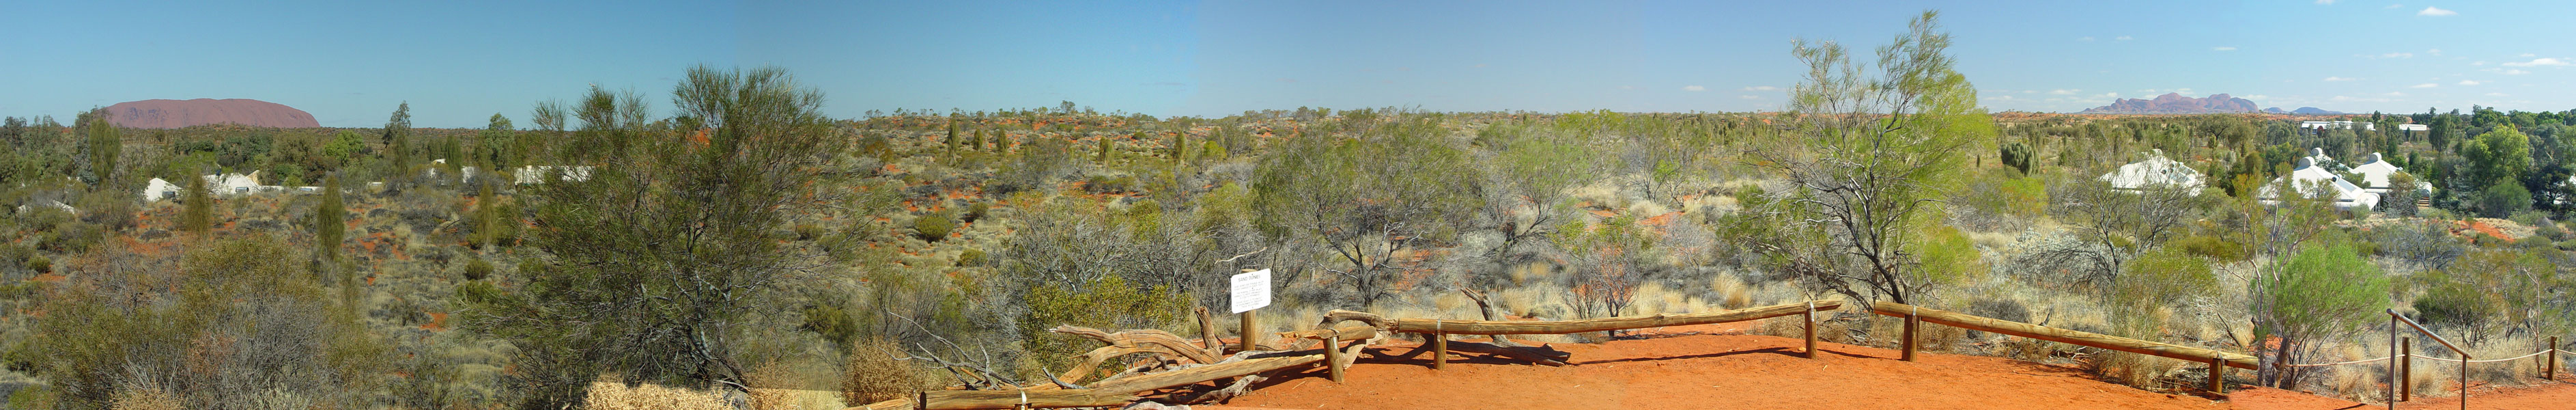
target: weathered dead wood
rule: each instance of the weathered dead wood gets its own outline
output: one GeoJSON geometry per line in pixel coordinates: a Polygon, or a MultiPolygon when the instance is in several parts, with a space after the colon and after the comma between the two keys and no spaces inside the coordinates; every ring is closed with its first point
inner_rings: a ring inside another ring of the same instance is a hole
{"type": "Polygon", "coordinates": [[[1227,387],[1212,391],[1195,398],[1181,401],[1188,404],[1209,403],[1224,403],[1248,393],[1248,391],[1253,384],[1266,380],[1262,375],[1248,375],[1237,379],[1227,387]]]}
{"type": "MultiPolygon", "coordinates": [[[[1360,321],[1394,332],[1486,335],[1509,334],[1564,334],[1674,326],[1735,322],[1802,314],[1806,311],[1807,303],[1796,303],[1717,312],[1621,317],[1556,321],[1483,321],[1409,318],[1389,320],[1373,314],[1338,310],[1328,312],[1324,321],[1328,324],[1343,321],[1360,321]]],[[[1818,311],[1837,310],[1843,302],[1837,300],[1821,300],[1812,302],[1818,311]]]]}
{"type": "Polygon", "coordinates": [[[1113,347],[1136,347],[1152,345],[1191,363],[1206,364],[1216,362],[1216,358],[1201,348],[1174,334],[1165,331],[1152,329],[1128,330],[1112,333],[1090,328],[1067,325],[1060,325],[1048,331],[1052,332],[1077,336],[1098,341],[1113,347]]]}
{"type": "MultiPolygon", "coordinates": [[[[1152,391],[1228,378],[1238,378],[1323,361],[1322,354],[1299,354],[1308,352],[1246,352],[1214,365],[1186,365],[1181,369],[1103,382],[1089,389],[941,391],[928,393],[929,408],[944,410],[1011,409],[1024,405],[1029,408],[1106,407],[1122,406],[1137,399],[1137,395],[1152,391]]],[[[907,398],[851,408],[874,410],[913,409],[914,404],[907,398]]]]}
{"type": "Polygon", "coordinates": [[[1280,337],[1290,339],[1303,339],[1322,340],[1337,336],[1340,340],[1348,341],[1377,338],[1378,333],[1376,328],[1367,326],[1348,326],[1336,328],[1297,331],[1277,333],[1280,337]]]}
{"type": "Polygon", "coordinates": [[[1194,314],[1199,325],[1203,342],[1203,348],[1211,355],[1222,355],[1224,348],[1221,341],[1221,336],[1218,332],[1207,307],[1194,307],[1194,314]]]}
{"type": "Polygon", "coordinates": [[[1901,318],[1913,315],[1922,321],[1962,328],[2105,349],[2206,363],[2214,359],[2224,360],[2228,366],[2251,370],[2257,367],[2257,359],[2251,356],[2086,332],[2045,327],[2026,323],[1999,320],[1934,309],[1918,307],[1886,301],[1878,301],[1870,308],[1874,313],[1901,318]]]}
{"type": "Polygon", "coordinates": [[[1448,345],[1448,350],[1457,352],[1474,353],[1498,356],[1550,366],[1566,366],[1572,354],[1546,346],[1530,347],[1509,347],[1477,342],[1451,341],[1448,345]]]}

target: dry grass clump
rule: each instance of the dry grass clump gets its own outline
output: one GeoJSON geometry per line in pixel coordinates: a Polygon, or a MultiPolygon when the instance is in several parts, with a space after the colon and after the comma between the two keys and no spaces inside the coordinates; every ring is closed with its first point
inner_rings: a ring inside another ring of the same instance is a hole
{"type": "Polygon", "coordinates": [[[649,384],[640,384],[632,388],[613,382],[595,382],[587,393],[587,410],[731,410],[736,409],[725,397],[716,393],[690,389],[665,387],[649,384]]]}
{"type": "Polygon", "coordinates": [[[114,410],[177,410],[187,408],[178,396],[166,390],[156,387],[132,387],[117,392],[110,407],[114,410]]]}
{"type": "Polygon", "coordinates": [[[1714,292],[1720,299],[1721,306],[1726,309],[1739,309],[1752,307],[1754,302],[1752,292],[1741,279],[1732,274],[1717,274],[1713,276],[1711,285],[1714,292]]]}
{"type": "Polygon", "coordinates": [[[912,363],[895,358],[902,353],[894,342],[880,338],[874,338],[854,345],[847,366],[847,373],[841,384],[843,402],[855,405],[909,397],[930,383],[912,363]]]}
{"type": "Polygon", "coordinates": [[[2183,362],[2167,358],[2114,351],[2102,350],[2088,357],[2082,361],[2085,370],[2127,386],[2149,390],[2161,390],[2164,386],[2163,381],[2167,375],[2183,367],[2183,362]]]}

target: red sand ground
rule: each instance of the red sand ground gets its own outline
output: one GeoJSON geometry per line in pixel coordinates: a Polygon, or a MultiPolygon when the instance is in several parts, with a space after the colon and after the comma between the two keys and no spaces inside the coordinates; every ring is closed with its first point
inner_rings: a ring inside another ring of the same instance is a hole
{"type": "MultiPolygon", "coordinates": [[[[1799,357],[1804,340],[1743,334],[1750,324],[1664,328],[1651,331],[1647,339],[1595,344],[1553,344],[1573,354],[1573,367],[1545,367],[1489,358],[1455,359],[1443,371],[1428,369],[1428,355],[1397,362],[1369,357],[1346,371],[1347,383],[1333,384],[1319,369],[1275,379],[1226,405],[1200,407],[1224,409],[1318,409],[1398,407],[1412,409],[2205,409],[2304,410],[2379,408],[2336,399],[2280,390],[2231,386],[2231,402],[2190,395],[2151,392],[2096,380],[2071,367],[1980,356],[1924,354],[1919,362],[1899,361],[1900,351],[1824,342],[1818,360],[1799,357]]],[[[2576,408],[2576,386],[2554,385],[2543,388],[2480,392],[2471,399],[2473,409],[2576,408]]],[[[2457,408],[2453,398],[2421,398],[2400,408],[2457,408]]],[[[1396,354],[1411,349],[1400,346],[1385,353],[1396,354]]]]}

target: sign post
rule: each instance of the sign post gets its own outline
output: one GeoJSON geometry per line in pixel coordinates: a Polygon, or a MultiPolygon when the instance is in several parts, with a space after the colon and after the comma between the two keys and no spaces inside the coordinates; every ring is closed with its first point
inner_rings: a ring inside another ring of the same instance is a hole
{"type": "Polygon", "coordinates": [[[1255,350],[1256,325],[1252,311],[1270,304],[1270,269],[1260,269],[1235,275],[1231,277],[1230,298],[1231,311],[1240,315],[1240,332],[1239,351],[1250,351],[1255,350]]]}

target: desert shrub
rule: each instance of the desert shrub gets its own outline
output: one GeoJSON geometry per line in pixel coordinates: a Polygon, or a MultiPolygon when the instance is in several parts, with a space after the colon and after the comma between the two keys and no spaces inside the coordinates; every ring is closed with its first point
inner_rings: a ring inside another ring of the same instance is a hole
{"type": "Polygon", "coordinates": [[[36,337],[20,348],[46,352],[34,365],[70,407],[123,407],[151,397],[150,389],[165,389],[187,408],[228,407],[232,399],[276,390],[295,396],[343,402],[361,400],[387,370],[382,367],[388,357],[381,340],[366,334],[353,309],[332,309],[320,286],[302,272],[284,243],[273,238],[258,237],[203,246],[184,255],[177,272],[146,270],[84,276],[44,303],[49,314],[36,323],[36,337]],[[281,378],[242,378],[242,374],[295,375],[281,378]],[[156,283],[177,283],[183,277],[187,286],[152,286],[156,283]]]}
{"type": "Polygon", "coordinates": [[[1999,152],[2002,162],[2022,173],[2026,174],[2030,172],[2032,160],[2036,156],[2029,145],[2019,142],[2003,143],[1999,148],[1999,152]]]}
{"type": "Polygon", "coordinates": [[[470,281],[480,281],[486,279],[491,275],[493,268],[492,264],[482,258],[473,258],[465,267],[463,271],[463,276],[470,281]]]}
{"type": "Polygon", "coordinates": [[[2532,194],[2518,183],[2503,182],[2487,188],[2479,193],[2476,198],[2480,215],[2485,217],[2504,218],[2532,209],[2532,194]]]}
{"type": "Polygon", "coordinates": [[[2264,385],[2287,388],[2297,386],[2304,374],[2299,368],[2277,367],[2283,363],[2305,363],[2307,355],[2316,349],[2309,344],[2339,339],[2357,332],[2374,321],[2388,303],[2389,280],[2377,266],[2364,259],[2348,244],[2326,241],[2305,247],[2288,259],[2258,272],[2250,287],[2250,307],[2258,339],[2278,337],[2278,343],[2267,343],[2257,353],[2265,365],[2259,374],[2264,385]]]}
{"type": "MultiPolygon", "coordinates": [[[[1027,313],[1019,321],[1018,335],[1025,344],[1028,356],[1039,364],[1040,369],[1069,369],[1070,357],[1096,347],[1092,341],[1058,335],[1045,331],[1058,325],[1069,325],[1108,329],[1159,328],[1178,324],[1191,303],[1186,294],[1166,287],[1140,288],[1115,275],[1100,277],[1089,282],[1069,285],[1040,284],[1026,292],[1027,313]]],[[[1112,370],[1104,366],[1102,376],[1112,370]]]]}
{"type": "Polygon", "coordinates": [[[893,341],[881,338],[871,338],[851,348],[841,386],[845,405],[858,406],[884,401],[906,398],[936,382],[936,379],[925,377],[918,367],[901,358],[905,355],[893,341]]]}
{"type": "Polygon", "coordinates": [[[853,348],[852,344],[862,331],[861,324],[839,305],[825,301],[818,301],[807,306],[801,310],[803,322],[798,329],[812,332],[846,349],[853,348]]]}
{"type": "Polygon", "coordinates": [[[913,229],[916,237],[929,242],[936,242],[946,239],[952,232],[956,225],[943,214],[934,213],[914,218],[913,229]]]}
{"type": "Polygon", "coordinates": [[[821,226],[811,223],[801,223],[794,226],[792,230],[795,235],[796,240],[803,241],[808,241],[817,239],[823,236],[825,231],[821,226]]]}
{"type": "Polygon", "coordinates": [[[961,252],[956,261],[956,265],[962,267],[970,267],[981,266],[987,263],[989,258],[987,252],[981,249],[968,249],[961,252]]]}
{"type": "Polygon", "coordinates": [[[986,202],[977,202],[968,206],[965,212],[961,217],[963,222],[975,222],[981,220],[989,214],[991,208],[991,204],[986,202]]]}
{"type": "Polygon", "coordinates": [[[108,408],[115,410],[179,410],[188,408],[178,396],[168,391],[157,387],[131,386],[118,392],[108,408]]]}
{"type": "Polygon", "coordinates": [[[2203,257],[2219,261],[2243,261],[2251,256],[2248,248],[2245,244],[2232,241],[2223,237],[2211,235],[2193,235],[2173,240],[2167,243],[2166,247],[2180,250],[2186,254],[2203,257]]]}
{"type": "Polygon", "coordinates": [[[52,270],[52,264],[50,259],[44,256],[36,255],[26,259],[25,268],[39,274],[50,273],[52,270]]]}

